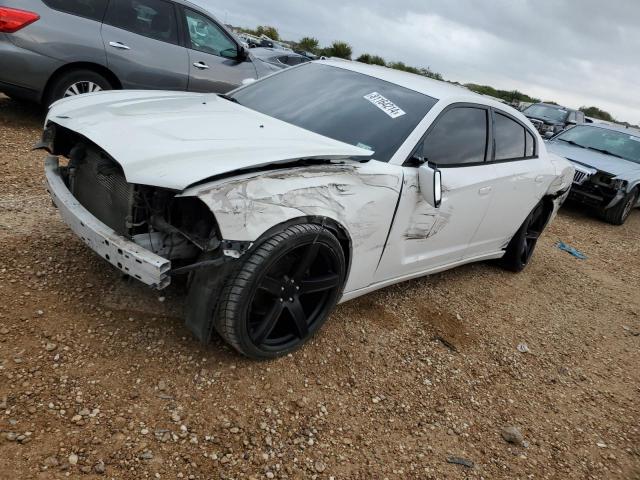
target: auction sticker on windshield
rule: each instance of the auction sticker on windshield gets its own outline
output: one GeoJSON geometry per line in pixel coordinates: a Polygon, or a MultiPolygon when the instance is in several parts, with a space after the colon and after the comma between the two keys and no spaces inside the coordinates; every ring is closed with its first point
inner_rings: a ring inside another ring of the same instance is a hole
{"type": "Polygon", "coordinates": [[[363,97],[388,115],[390,117],[394,119],[402,116],[407,113],[404,111],[390,100],[386,98],[377,92],[373,92],[363,97]]]}

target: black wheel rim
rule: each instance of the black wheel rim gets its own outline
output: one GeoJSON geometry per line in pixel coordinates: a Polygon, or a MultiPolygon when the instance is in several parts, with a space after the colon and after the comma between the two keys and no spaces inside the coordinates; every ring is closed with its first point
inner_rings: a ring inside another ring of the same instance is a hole
{"type": "Polygon", "coordinates": [[[543,210],[542,206],[538,206],[529,216],[522,244],[520,259],[523,265],[527,265],[531,258],[538,240],[541,234],[544,224],[543,210]]]}
{"type": "Polygon", "coordinates": [[[317,330],[332,306],[341,286],[340,263],[337,256],[330,247],[320,242],[314,242],[291,249],[280,256],[268,267],[258,280],[256,288],[248,308],[247,321],[248,334],[253,344],[260,349],[268,351],[279,351],[293,348],[307,339],[317,330]]]}

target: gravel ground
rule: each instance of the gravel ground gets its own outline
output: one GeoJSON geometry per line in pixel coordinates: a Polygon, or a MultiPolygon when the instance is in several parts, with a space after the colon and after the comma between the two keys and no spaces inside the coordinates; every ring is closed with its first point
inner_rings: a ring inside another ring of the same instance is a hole
{"type": "Polygon", "coordinates": [[[160,294],[125,280],[76,240],[61,221],[43,189],[42,153],[29,151],[39,137],[42,115],[35,109],[0,96],[0,478],[178,478],[459,479],[640,479],[640,243],[640,213],[635,211],[625,227],[609,227],[575,207],[564,209],[540,242],[533,264],[518,276],[483,263],[391,287],[339,307],[318,336],[297,354],[262,364],[243,359],[217,339],[206,348],[191,338],[181,319],[183,293],[178,286],[160,294]],[[590,256],[583,262],[553,247],[560,239],[590,256]]]}

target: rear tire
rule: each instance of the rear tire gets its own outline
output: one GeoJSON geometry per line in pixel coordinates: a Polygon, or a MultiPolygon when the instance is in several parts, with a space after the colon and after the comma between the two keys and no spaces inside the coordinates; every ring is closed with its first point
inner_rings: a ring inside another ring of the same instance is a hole
{"type": "Polygon", "coordinates": [[[611,224],[620,226],[625,223],[638,201],[638,198],[640,194],[640,190],[636,188],[625,196],[618,204],[611,208],[602,211],[601,214],[602,219],[611,224]]]}
{"type": "Polygon", "coordinates": [[[92,93],[97,91],[110,90],[114,88],[113,86],[106,78],[94,71],[85,69],[77,69],[64,73],[54,80],[48,89],[45,99],[45,108],[49,108],[52,103],[62,98],[87,93],[92,93]]]}
{"type": "Polygon", "coordinates": [[[221,295],[214,325],[219,334],[240,353],[253,359],[269,359],[279,357],[299,348],[319,330],[334,308],[341,295],[346,273],[345,257],[339,242],[331,232],[321,226],[313,224],[300,224],[289,227],[267,239],[251,253],[226,282],[221,295]]]}
{"type": "Polygon", "coordinates": [[[548,216],[545,211],[544,204],[540,202],[529,215],[514,236],[507,247],[505,255],[499,262],[500,266],[512,272],[520,272],[526,268],[532,257],[539,238],[546,225],[548,216]]]}

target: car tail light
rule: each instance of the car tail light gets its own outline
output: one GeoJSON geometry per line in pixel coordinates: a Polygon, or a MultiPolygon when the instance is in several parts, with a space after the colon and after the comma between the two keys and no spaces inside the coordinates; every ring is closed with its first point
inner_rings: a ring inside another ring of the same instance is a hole
{"type": "Polygon", "coordinates": [[[13,33],[23,28],[36,21],[41,17],[37,14],[32,12],[10,8],[4,7],[0,7],[0,33],[13,33]]]}

